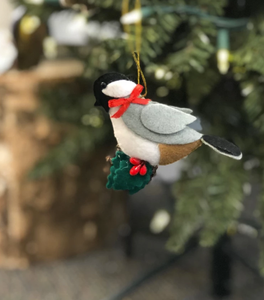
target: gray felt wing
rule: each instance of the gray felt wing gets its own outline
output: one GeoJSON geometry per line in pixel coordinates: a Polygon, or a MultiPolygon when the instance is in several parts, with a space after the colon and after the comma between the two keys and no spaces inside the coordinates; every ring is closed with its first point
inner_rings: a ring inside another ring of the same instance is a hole
{"type": "Polygon", "coordinates": [[[181,111],[185,113],[190,114],[193,112],[192,110],[188,108],[184,108],[171,106],[171,107],[181,111]]]}
{"type": "Polygon", "coordinates": [[[178,132],[182,130],[189,124],[190,124],[196,120],[196,117],[193,116],[177,109],[176,108],[161,104],[155,104],[153,105],[148,105],[143,108],[141,114],[141,121],[144,126],[148,129],[159,134],[170,134],[178,132]]]}
{"type": "MultiPolygon", "coordinates": [[[[172,108],[183,112],[189,114],[193,113],[193,110],[192,110],[188,108],[179,107],[173,106],[168,106],[172,108]]],[[[155,101],[151,101],[151,105],[156,104],[154,105],[159,104],[161,103],[155,101]]]]}
{"type": "MultiPolygon", "coordinates": [[[[179,144],[184,144],[191,143],[200,139],[204,135],[200,133],[187,126],[182,130],[178,132],[175,132],[171,134],[161,134],[153,131],[144,126],[141,120],[142,110],[151,105],[152,106],[159,104],[152,101],[145,106],[140,105],[132,103],[127,110],[123,115],[122,118],[126,126],[135,133],[143,138],[153,142],[172,145],[179,144]]],[[[173,106],[171,109],[176,110],[173,106]]]]}

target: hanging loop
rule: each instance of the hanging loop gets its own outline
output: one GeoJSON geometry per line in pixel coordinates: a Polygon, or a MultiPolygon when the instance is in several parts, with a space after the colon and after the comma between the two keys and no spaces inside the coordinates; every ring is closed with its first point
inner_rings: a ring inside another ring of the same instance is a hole
{"type": "MultiPolygon", "coordinates": [[[[143,95],[141,96],[145,97],[147,94],[147,85],[146,80],[140,65],[140,59],[141,43],[142,27],[141,20],[139,20],[135,25],[135,41],[133,46],[133,41],[131,37],[131,30],[130,25],[128,25],[124,24],[124,30],[126,33],[128,37],[128,47],[129,47],[137,67],[137,83],[140,84],[140,76],[143,82],[145,91],[143,95]]],[[[129,10],[129,0],[123,0],[122,5],[122,15],[128,14],[129,10]]],[[[141,4],[140,0],[135,0],[135,10],[141,10],[141,4]]]]}

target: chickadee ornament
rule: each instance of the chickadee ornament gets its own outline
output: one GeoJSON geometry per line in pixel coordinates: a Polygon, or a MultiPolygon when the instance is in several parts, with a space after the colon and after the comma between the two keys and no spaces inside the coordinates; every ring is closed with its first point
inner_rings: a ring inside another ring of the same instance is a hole
{"type": "Polygon", "coordinates": [[[192,115],[192,110],[186,108],[182,108],[161,104],[148,99],[142,98],[141,93],[144,87],[135,83],[124,75],[117,73],[107,73],[96,80],[94,84],[94,94],[96,99],[95,106],[102,106],[110,116],[116,138],[120,149],[112,161],[107,187],[122,190],[129,190],[130,193],[134,193],[145,186],[151,179],[151,177],[158,165],[165,165],[173,163],[187,156],[199,147],[204,144],[221,154],[232,158],[238,160],[242,159],[242,154],[239,148],[235,145],[222,138],[214,136],[204,135],[189,127],[197,118],[192,115]]]}

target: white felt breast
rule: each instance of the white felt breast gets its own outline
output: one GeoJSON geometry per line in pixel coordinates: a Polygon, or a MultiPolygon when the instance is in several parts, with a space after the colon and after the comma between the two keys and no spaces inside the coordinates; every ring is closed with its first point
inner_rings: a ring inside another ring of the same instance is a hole
{"type": "MultiPolygon", "coordinates": [[[[145,139],[136,134],[127,127],[121,117],[119,118],[111,118],[115,136],[117,140],[119,146],[124,153],[131,157],[134,157],[142,160],[147,161],[153,166],[158,165],[160,158],[160,153],[158,143],[152,142],[145,139]]],[[[111,108],[109,113],[111,117],[119,108],[111,108]]]]}
{"type": "Polygon", "coordinates": [[[136,83],[133,82],[128,80],[117,80],[119,81],[115,81],[108,84],[106,88],[101,91],[107,96],[115,98],[128,97],[136,86],[136,83]]]}

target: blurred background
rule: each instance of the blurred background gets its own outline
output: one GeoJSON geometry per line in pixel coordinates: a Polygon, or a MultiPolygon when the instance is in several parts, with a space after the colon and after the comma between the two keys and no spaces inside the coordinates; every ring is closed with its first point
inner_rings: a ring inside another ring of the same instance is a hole
{"type": "Polygon", "coordinates": [[[264,211],[264,190],[264,3],[260,0],[152,0],[141,0],[141,9],[134,11],[136,1],[104,0],[0,0],[0,298],[6,300],[122,300],[208,300],[215,299],[244,300],[263,300],[264,246],[263,237],[264,211]],[[108,71],[119,71],[137,80],[137,70],[131,54],[131,44],[136,44],[137,34],[135,23],[142,20],[141,66],[147,81],[149,98],[162,103],[191,108],[199,119],[194,126],[205,133],[222,136],[240,146],[244,156],[241,161],[235,161],[202,147],[186,159],[165,167],[159,167],[156,176],[145,189],[132,196],[105,188],[110,165],[104,160],[107,155],[114,156],[116,145],[109,118],[103,110],[94,107],[93,81],[108,71]],[[127,4],[130,12],[122,15],[122,10],[127,4]]]}

